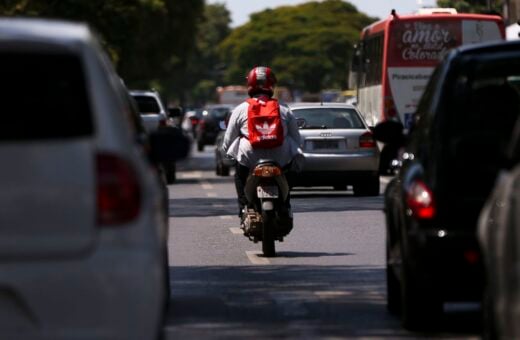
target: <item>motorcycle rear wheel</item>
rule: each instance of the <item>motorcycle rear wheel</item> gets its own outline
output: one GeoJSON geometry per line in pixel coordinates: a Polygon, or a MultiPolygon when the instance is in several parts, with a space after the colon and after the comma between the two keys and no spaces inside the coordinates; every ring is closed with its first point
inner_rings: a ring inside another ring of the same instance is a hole
{"type": "Polygon", "coordinates": [[[262,250],[265,257],[276,257],[275,242],[275,216],[274,211],[263,211],[262,214],[263,223],[262,234],[262,250]]]}

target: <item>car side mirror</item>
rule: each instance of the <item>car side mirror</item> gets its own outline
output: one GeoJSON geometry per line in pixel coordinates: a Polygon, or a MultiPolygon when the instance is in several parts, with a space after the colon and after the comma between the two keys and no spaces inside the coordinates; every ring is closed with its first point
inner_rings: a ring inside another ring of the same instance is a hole
{"type": "Polygon", "coordinates": [[[176,127],[162,127],[149,135],[150,146],[150,156],[153,162],[159,163],[160,162],[170,162],[185,158],[189,153],[191,143],[188,137],[184,135],[181,129],[176,127]]]}
{"type": "Polygon", "coordinates": [[[373,137],[378,141],[398,147],[402,147],[405,143],[406,139],[404,132],[404,127],[401,122],[393,121],[388,120],[378,124],[373,128],[373,137]]]}

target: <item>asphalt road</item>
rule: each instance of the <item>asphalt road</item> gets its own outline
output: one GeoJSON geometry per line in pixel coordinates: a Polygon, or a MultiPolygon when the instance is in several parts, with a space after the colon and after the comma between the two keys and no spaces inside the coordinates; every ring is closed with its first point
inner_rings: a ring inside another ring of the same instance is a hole
{"type": "MultiPolygon", "coordinates": [[[[215,176],[213,148],[207,146],[204,152],[194,152],[189,159],[179,164],[178,182],[170,186],[170,223],[169,254],[172,295],[170,308],[163,328],[165,339],[226,339],[241,338],[268,339],[279,338],[302,339],[413,339],[417,338],[478,339],[480,324],[478,308],[470,305],[448,305],[446,315],[435,332],[421,334],[408,332],[401,328],[399,320],[386,312],[386,296],[384,243],[385,239],[383,205],[382,197],[355,198],[351,191],[334,191],[327,188],[311,189],[296,189],[293,193],[294,229],[282,244],[277,242],[277,257],[268,259],[261,256],[261,244],[255,244],[240,234],[233,178],[215,176]]],[[[383,178],[382,191],[388,179],[383,178]]]]}

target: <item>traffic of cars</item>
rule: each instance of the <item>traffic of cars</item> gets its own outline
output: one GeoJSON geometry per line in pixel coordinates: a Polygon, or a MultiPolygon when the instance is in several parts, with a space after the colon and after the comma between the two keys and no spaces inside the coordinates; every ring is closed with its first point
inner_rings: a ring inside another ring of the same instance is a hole
{"type": "MultiPolygon", "coordinates": [[[[0,19],[0,58],[2,62],[0,89],[6,98],[7,112],[14,112],[0,128],[0,187],[0,299],[0,339],[155,339],[158,335],[170,293],[168,267],[168,185],[176,181],[176,162],[188,155],[191,146],[185,134],[193,135],[197,150],[202,153],[206,145],[215,145],[215,173],[227,177],[236,162],[220,150],[224,133],[233,105],[215,104],[178,116],[175,125],[157,90],[127,90],[92,31],[84,24],[34,19],[0,19]]],[[[335,190],[351,189],[354,196],[380,196],[380,148],[385,144],[399,151],[395,172],[383,193],[386,228],[386,266],[387,308],[410,330],[428,330],[441,318],[445,302],[481,301],[485,319],[483,336],[490,339],[520,339],[519,261],[520,121],[520,42],[500,42],[454,48],[435,69],[407,129],[395,119],[370,127],[356,105],[335,103],[292,103],[288,105],[297,119],[305,161],[302,170],[290,178],[290,187],[329,187],[335,190]]]]}
{"type": "MultiPolygon", "coordinates": [[[[159,93],[154,90],[130,90],[129,92],[136,104],[144,126],[147,133],[152,133],[158,131],[159,129],[173,125],[169,117],[159,93]]],[[[167,183],[170,184],[174,183],[176,179],[176,161],[168,161],[160,163],[163,168],[167,183]]]]}

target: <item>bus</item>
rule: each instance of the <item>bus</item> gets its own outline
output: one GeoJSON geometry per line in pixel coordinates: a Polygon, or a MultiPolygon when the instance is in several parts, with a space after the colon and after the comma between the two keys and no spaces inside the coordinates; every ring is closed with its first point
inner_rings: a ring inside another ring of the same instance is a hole
{"type": "Polygon", "coordinates": [[[237,106],[248,98],[247,86],[235,85],[229,86],[221,86],[217,87],[216,91],[217,91],[218,104],[223,104],[237,106]]]}
{"type": "MultiPolygon", "coordinates": [[[[357,46],[352,61],[349,87],[357,89],[357,106],[369,125],[373,126],[382,121],[390,119],[401,121],[406,129],[410,127],[418,102],[435,67],[450,49],[465,44],[502,40],[505,38],[505,28],[503,20],[500,16],[479,14],[462,14],[451,8],[432,8],[419,10],[416,14],[399,15],[393,10],[388,18],[374,23],[362,30],[360,42],[357,46]]],[[[380,163],[390,162],[397,155],[388,153],[383,147],[380,163]]]]}

